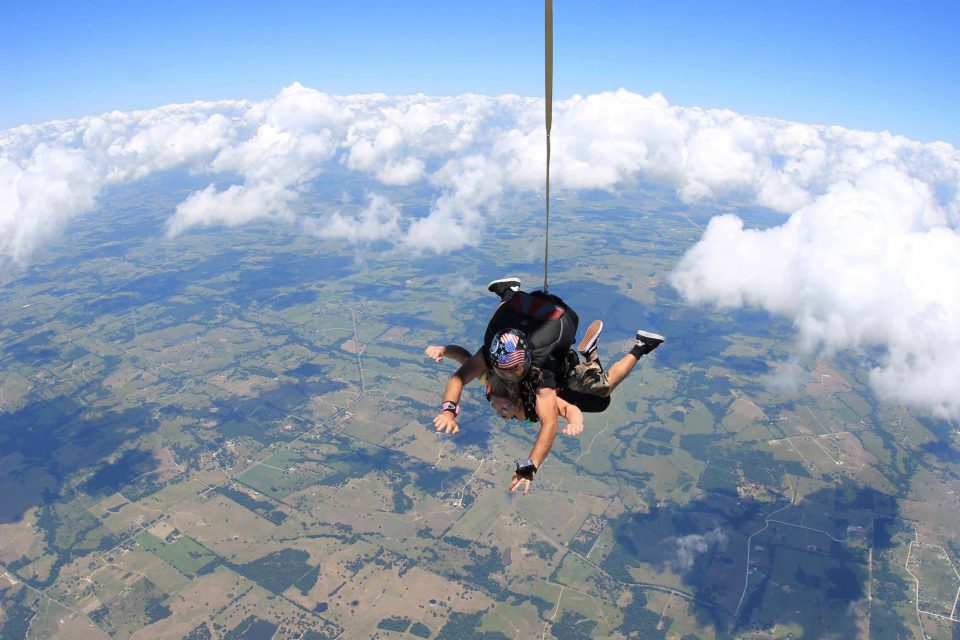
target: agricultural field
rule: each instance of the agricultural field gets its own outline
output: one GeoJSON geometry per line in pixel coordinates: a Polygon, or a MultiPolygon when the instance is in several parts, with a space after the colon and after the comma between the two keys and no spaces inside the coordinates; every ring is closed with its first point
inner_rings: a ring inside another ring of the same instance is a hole
{"type": "MultiPolygon", "coordinates": [[[[525,256],[538,229],[532,202],[516,201],[519,222],[493,224],[491,246],[412,262],[392,253],[347,256],[337,244],[264,225],[189,234],[173,244],[152,240],[170,200],[136,193],[140,240],[120,251],[115,242],[120,211],[105,205],[54,257],[49,272],[25,275],[0,295],[0,476],[7,499],[0,501],[0,636],[14,638],[486,638],[796,638],[949,637],[957,632],[960,465],[956,427],[876,400],[856,355],[800,359],[789,355],[790,325],[760,312],[696,309],[681,305],[666,276],[714,210],[683,210],[671,194],[642,191],[630,196],[598,196],[576,211],[559,204],[554,289],[578,310],[583,325],[597,317],[606,322],[599,354],[607,366],[628,349],[637,327],[663,331],[669,341],[635,368],[603,414],[588,414],[580,437],[559,436],[529,495],[507,492],[515,459],[527,456],[539,425],[502,421],[491,412],[478,385],[466,388],[456,436],[438,436],[431,427],[445,381],[456,365],[425,358],[426,345],[458,343],[475,350],[495,302],[483,285],[506,271],[536,282],[535,268],[502,256],[525,256]],[[584,223],[602,209],[605,225],[584,223]]],[[[410,190],[410,206],[429,206],[426,196],[410,190]]]]}

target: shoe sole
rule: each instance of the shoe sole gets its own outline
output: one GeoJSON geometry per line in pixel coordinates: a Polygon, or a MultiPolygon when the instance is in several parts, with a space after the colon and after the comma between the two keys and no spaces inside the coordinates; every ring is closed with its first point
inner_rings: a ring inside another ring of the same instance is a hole
{"type": "Polygon", "coordinates": [[[603,327],[603,322],[600,320],[594,320],[589,326],[585,334],[578,347],[578,351],[582,353],[588,353],[596,348],[599,336],[603,327]]]}
{"type": "Polygon", "coordinates": [[[644,339],[650,339],[659,343],[665,342],[665,337],[661,335],[641,330],[637,332],[637,338],[644,339]]]}

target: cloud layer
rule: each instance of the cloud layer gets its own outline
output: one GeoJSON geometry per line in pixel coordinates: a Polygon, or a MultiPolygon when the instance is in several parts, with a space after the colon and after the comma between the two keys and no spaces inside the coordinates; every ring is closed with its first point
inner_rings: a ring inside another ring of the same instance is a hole
{"type": "MultiPolygon", "coordinates": [[[[732,112],[671,106],[658,94],[646,97],[621,90],[557,102],[554,107],[552,185],[557,189],[618,189],[641,181],[671,185],[683,202],[724,200],[769,208],[790,215],[783,225],[765,230],[748,229],[735,215],[716,217],[676,269],[671,281],[689,302],[729,307],[754,305],[794,319],[804,349],[883,346],[884,358],[871,373],[876,389],[886,397],[931,409],[941,415],[960,418],[960,395],[954,392],[960,372],[960,156],[949,144],[920,144],[901,137],[738,115],[732,112]]],[[[72,219],[93,208],[103,188],[179,166],[212,178],[209,185],[186,196],[167,220],[167,233],[174,237],[195,227],[230,226],[265,218],[301,226],[306,232],[355,243],[384,242],[414,251],[452,251],[481,241],[485,220],[497,214],[504,193],[543,191],[543,101],[515,96],[331,96],[294,83],[271,100],[173,105],[149,111],[111,114],[0,131],[0,262],[26,264],[38,249],[61,234],[72,219]],[[369,187],[365,200],[307,212],[303,198],[313,180],[327,171],[345,168],[364,178],[369,187]],[[435,193],[429,212],[415,214],[390,197],[409,185],[435,193]]]]}
{"type": "Polygon", "coordinates": [[[942,418],[960,418],[960,299],[960,236],[957,223],[956,176],[941,184],[898,161],[884,161],[866,167],[854,176],[834,182],[821,194],[792,214],[784,225],[764,230],[746,229],[740,219],[730,214],[712,219],[701,241],[684,256],[671,280],[689,301],[726,307],[755,306],[791,318],[798,330],[801,351],[809,353],[847,348],[884,348],[869,376],[876,391],[886,399],[928,409],[942,418]]]}

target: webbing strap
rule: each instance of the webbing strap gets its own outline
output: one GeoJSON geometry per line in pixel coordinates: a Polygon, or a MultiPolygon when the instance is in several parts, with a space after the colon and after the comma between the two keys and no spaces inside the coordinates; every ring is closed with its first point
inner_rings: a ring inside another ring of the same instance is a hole
{"type": "Polygon", "coordinates": [[[550,139],[552,123],[552,95],[553,73],[553,21],[552,0],[545,0],[545,112],[546,134],[546,201],[545,205],[546,219],[544,265],[544,279],[543,292],[548,292],[549,225],[550,217],[550,164],[551,150],[550,139]]]}

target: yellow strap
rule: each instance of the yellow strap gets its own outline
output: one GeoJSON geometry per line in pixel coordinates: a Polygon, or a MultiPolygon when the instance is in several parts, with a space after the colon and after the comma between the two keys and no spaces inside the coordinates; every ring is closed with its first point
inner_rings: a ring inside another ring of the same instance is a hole
{"type": "Polygon", "coordinates": [[[545,112],[546,134],[546,203],[545,207],[546,217],[544,267],[544,281],[543,292],[548,292],[549,225],[550,217],[550,162],[551,152],[550,139],[552,123],[552,95],[553,73],[553,19],[552,0],[545,0],[545,112]]]}

